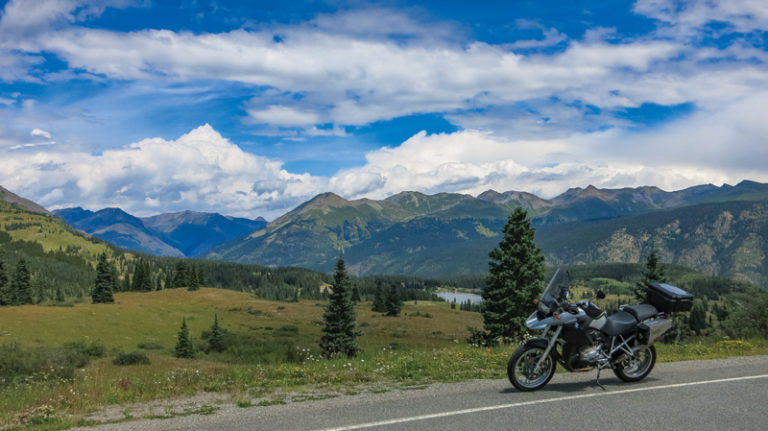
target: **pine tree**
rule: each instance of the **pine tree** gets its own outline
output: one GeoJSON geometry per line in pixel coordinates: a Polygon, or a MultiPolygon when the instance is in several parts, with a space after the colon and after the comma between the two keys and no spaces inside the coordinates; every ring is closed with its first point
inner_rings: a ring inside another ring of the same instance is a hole
{"type": "Polygon", "coordinates": [[[323,330],[325,334],[321,339],[320,346],[323,354],[327,359],[340,355],[353,358],[359,350],[355,340],[359,333],[356,327],[356,313],[351,297],[350,282],[345,267],[344,260],[340,258],[337,262],[333,283],[331,287],[332,291],[329,298],[329,303],[324,313],[325,326],[323,330]]]}
{"type": "Polygon", "coordinates": [[[688,321],[690,329],[696,333],[696,335],[700,335],[701,331],[707,327],[706,312],[701,302],[697,301],[692,308],[690,312],[688,321]]]}
{"type": "Polygon", "coordinates": [[[180,261],[176,264],[174,273],[173,284],[174,287],[188,287],[189,283],[189,279],[188,268],[184,261],[180,261]]]}
{"type": "Polygon", "coordinates": [[[535,229],[531,227],[526,211],[518,206],[509,217],[503,229],[504,236],[498,247],[493,249],[489,254],[490,259],[489,266],[490,272],[482,292],[483,304],[482,310],[488,345],[494,345],[501,341],[521,339],[526,330],[524,322],[531,310],[532,302],[540,296],[544,274],[544,258],[534,241],[535,229]]]}
{"type": "Polygon", "coordinates": [[[206,278],[205,273],[202,266],[197,266],[196,268],[196,272],[197,282],[200,287],[205,287],[207,283],[206,282],[206,278]]]}
{"type": "Polygon", "coordinates": [[[5,272],[3,260],[3,256],[0,252],[0,306],[5,305],[11,305],[12,297],[10,287],[7,276],[5,272]]]}
{"type": "Polygon", "coordinates": [[[386,310],[385,314],[388,316],[395,317],[399,315],[401,310],[403,306],[403,302],[398,293],[398,289],[395,285],[391,285],[386,297],[385,306],[386,310]]]}
{"type": "Polygon", "coordinates": [[[645,268],[642,274],[642,279],[634,286],[633,291],[636,300],[643,302],[647,301],[647,291],[652,283],[662,283],[666,282],[666,277],[663,268],[659,262],[658,252],[655,246],[652,246],[651,251],[647,259],[645,268]]]}
{"type": "Polygon", "coordinates": [[[352,290],[352,301],[356,303],[358,303],[362,301],[361,295],[359,287],[355,285],[352,290]]]}
{"type": "Polygon", "coordinates": [[[175,356],[178,358],[192,358],[194,355],[194,351],[188,328],[186,323],[186,319],[184,317],[180,330],[178,334],[178,339],[177,343],[175,347],[175,356]]]}
{"type": "Polygon", "coordinates": [[[12,305],[25,305],[34,303],[33,302],[31,280],[30,274],[24,259],[20,259],[17,264],[16,271],[12,280],[11,281],[11,285],[12,305]]]}
{"type": "Polygon", "coordinates": [[[386,312],[386,304],[384,291],[382,286],[381,281],[377,281],[374,294],[374,298],[372,304],[372,311],[383,313],[386,312]]]}
{"type": "Polygon", "coordinates": [[[190,269],[188,276],[188,290],[191,291],[195,291],[200,289],[200,286],[198,282],[196,267],[192,266],[190,269]]]}
{"type": "Polygon", "coordinates": [[[175,287],[173,283],[174,275],[173,277],[173,272],[170,268],[166,273],[165,285],[164,288],[166,289],[170,289],[175,287]]]}
{"type": "Polygon", "coordinates": [[[102,253],[99,257],[96,270],[97,273],[94,288],[92,294],[92,301],[94,304],[99,303],[114,303],[113,290],[114,292],[115,282],[112,278],[112,273],[111,266],[107,260],[106,253],[102,253]]]}
{"type": "Polygon", "coordinates": [[[226,348],[223,337],[223,332],[220,327],[218,321],[217,314],[215,314],[215,319],[210,331],[210,335],[208,341],[208,351],[223,352],[226,348]]]}

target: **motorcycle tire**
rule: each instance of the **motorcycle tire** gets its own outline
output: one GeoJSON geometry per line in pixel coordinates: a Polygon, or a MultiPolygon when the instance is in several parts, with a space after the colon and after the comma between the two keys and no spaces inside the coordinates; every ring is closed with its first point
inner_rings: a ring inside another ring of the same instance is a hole
{"type": "Polygon", "coordinates": [[[613,365],[613,370],[616,376],[626,382],[634,382],[644,379],[651,371],[656,363],[656,348],[652,345],[646,346],[638,352],[637,357],[613,365]]]}
{"type": "Polygon", "coordinates": [[[522,345],[518,348],[509,359],[507,373],[510,381],[514,387],[521,391],[535,391],[546,385],[551,379],[555,373],[556,365],[556,361],[554,357],[551,353],[543,360],[543,365],[538,373],[534,374],[533,371],[537,361],[546,350],[539,347],[522,345]]]}

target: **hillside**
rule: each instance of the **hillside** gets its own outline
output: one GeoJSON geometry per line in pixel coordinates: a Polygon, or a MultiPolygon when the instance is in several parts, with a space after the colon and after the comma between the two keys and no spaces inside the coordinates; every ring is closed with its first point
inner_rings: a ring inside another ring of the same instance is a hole
{"type": "Polygon", "coordinates": [[[477,197],[445,193],[430,196],[415,192],[404,192],[380,201],[364,200],[349,201],[330,193],[318,196],[252,234],[215,247],[205,258],[266,265],[293,265],[329,272],[335,259],[343,252],[350,271],[355,274],[404,274],[427,277],[438,277],[486,272],[488,259],[487,254],[499,241],[498,236],[511,209],[518,205],[529,208],[537,231],[536,239],[550,263],[641,262],[655,240],[666,261],[690,266],[710,274],[751,280],[765,284],[768,274],[765,263],[768,217],[762,208],[768,200],[768,185],[745,181],[735,186],[705,185],[668,193],[654,187],[614,189],[574,188],[551,200],[545,200],[528,193],[488,191],[477,197]]]}
{"type": "Polygon", "coordinates": [[[99,254],[106,252],[112,255],[121,253],[115,247],[97,238],[88,237],[77,231],[58,218],[46,212],[32,212],[17,204],[0,201],[0,256],[4,260],[6,270],[9,274],[20,259],[25,260],[32,276],[37,298],[50,298],[58,288],[67,297],[78,297],[89,294],[90,285],[93,281],[95,263],[99,254]]]}
{"type": "Polygon", "coordinates": [[[267,222],[260,218],[253,220],[242,218],[226,217],[216,213],[205,213],[188,211],[164,214],[143,218],[136,217],[118,208],[108,208],[93,212],[79,207],[55,210],[54,214],[78,229],[125,249],[160,256],[183,257],[196,257],[210,249],[214,246],[232,239],[246,235],[264,226],[267,222]]]}

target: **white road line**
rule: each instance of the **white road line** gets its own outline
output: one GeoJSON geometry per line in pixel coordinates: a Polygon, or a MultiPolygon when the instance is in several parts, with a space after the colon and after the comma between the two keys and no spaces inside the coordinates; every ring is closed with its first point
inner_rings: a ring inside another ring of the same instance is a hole
{"type": "Polygon", "coordinates": [[[676,388],[700,385],[722,383],[768,378],[768,374],[730,378],[674,384],[667,385],[636,388],[614,391],[604,391],[587,394],[569,396],[522,402],[483,407],[447,412],[422,415],[381,421],[364,423],[332,428],[328,428],[316,431],[342,431],[353,430],[432,419],[489,411],[520,407],[571,400],[591,398],[605,396],[612,396],[624,394],[676,388]]]}

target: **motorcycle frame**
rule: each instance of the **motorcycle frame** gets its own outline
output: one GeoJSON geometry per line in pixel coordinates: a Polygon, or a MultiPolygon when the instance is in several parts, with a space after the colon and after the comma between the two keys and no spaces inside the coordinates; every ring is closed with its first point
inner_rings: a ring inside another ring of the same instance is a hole
{"type": "MultiPolygon", "coordinates": [[[[629,343],[637,337],[637,334],[632,334],[627,338],[623,335],[611,336],[611,345],[608,353],[601,350],[603,357],[597,361],[598,367],[603,368],[607,367],[610,360],[618,351],[622,351],[632,357],[636,356],[634,350],[631,348],[629,343]]],[[[557,328],[549,338],[547,346],[542,354],[537,360],[536,365],[533,371],[538,374],[545,359],[554,348],[558,341],[565,325],[556,325],[557,328]]],[[[542,340],[547,340],[547,332],[555,325],[548,324],[544,327],[542,340]]],[[[563,360],[561,357],[561,364],[563,360]]]]}

